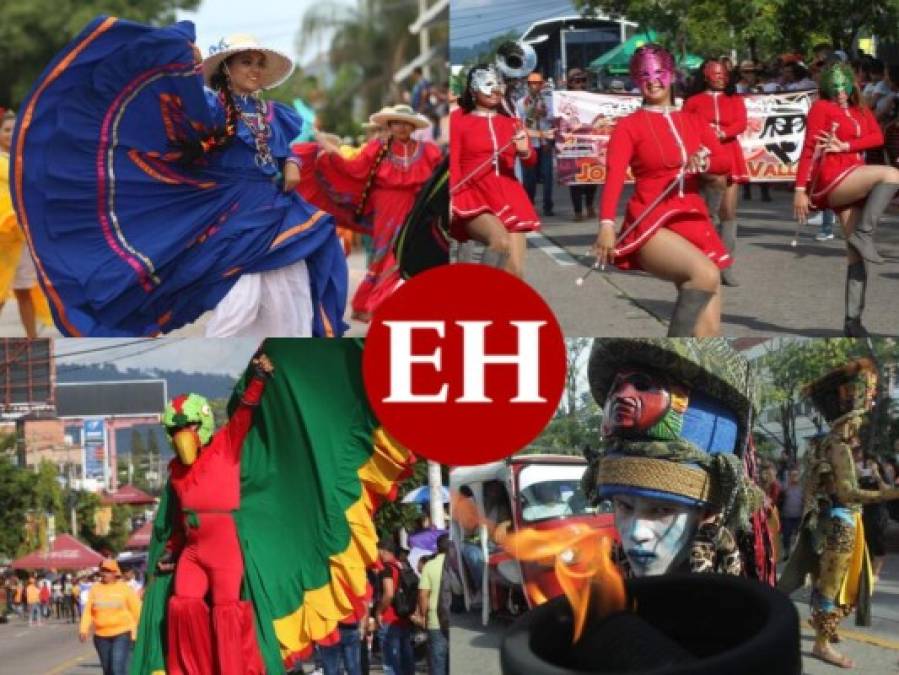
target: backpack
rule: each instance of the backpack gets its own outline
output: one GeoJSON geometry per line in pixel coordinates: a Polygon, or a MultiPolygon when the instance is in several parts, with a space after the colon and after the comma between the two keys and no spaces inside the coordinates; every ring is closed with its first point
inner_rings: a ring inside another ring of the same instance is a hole
{"type": "Polygon", "coordinates": [[[406,567],[398,568],[394,567],[395,573],[395,592],[391,604],[397,616],[401,618],[407,618],[416,612],[418,604],[418,578],[414,571],[406,567]]]}
{"type": "Polygon", "coordinates": [[[444,557],[444,561],[439,588],[439,597],[436,611],[441,632],[447,637],[449,636],[450,619],[449,614],[453,599],[452,580],[453,571],[449,561],[449,554],[444,557]]]}

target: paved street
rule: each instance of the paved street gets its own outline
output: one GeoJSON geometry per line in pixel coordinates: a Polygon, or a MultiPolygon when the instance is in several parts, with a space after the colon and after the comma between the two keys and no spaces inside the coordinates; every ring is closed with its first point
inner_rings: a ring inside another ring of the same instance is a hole
{"type": "Polygon", "coordinates": [[[99,665],[92,643],[79,643],[77,629],[74,624],[59,622],[54,619],[42,626],[28,627],[27,623],[16,617],[11,617],[11,622],[0,626],[0,672],[18,675],[86,675],[99,672],[99,665]]]}
{"type": "MultiPolygon", "coordinates": [[[[840,632],[843,640],[838,649],[856,661],[856,669],[843,671],[810,656],[813,644],[813,632],[806,622],[808,615],[808,591],[796,592],[794,599],[801,616],[801,632],[804,675],[834,675],[839,672],[885,675],[899,672],[899,523],[891,522],[888,538],[888,556],[873,597],[873,626],[864,628],[854,626],[854,615],[843,622],[840,632]]],[[[494,620],[486,627],[482,627],[479,613],[452,615],[451,644],[451,675],[467,675],[475,671],[479,675],[500,675],[499,650],[503,635],[509,625],[507,621],[494,620]],[[474,671],[470,664],[478,664],[474,671]]]]}
{"type": "MultiPolygon", "coordinates": [[[[349,303],[355,290],[361,282],[365,273],[365,255],[360,251],[354,251],[348,259],[349,273],[349,288],[345,321],[351,326],[345,336],[364,336],[367,331],[367,325],[350,319],[351,310],[349,303]]],[[[14,299],[9,299],[0,310],[0,336],[7,337],[24,337],[24,332],[19,321],[18,310],[14,299]]],[[[202,316],[194,323],[167,334],[167,337],[203,337],[205,324],[211,314],[207,313],[202,316]]],[[[39,336],[44,337],[59,337],[60,333],[54,328],[39,325],[39,336]]]]}
{"type": "MultiPolygon", "coordinates": [[[[753,186],[753,201],[742,201],[738,207],[739,235],[735,271],[742,286],[724,289],[722,331],[725,336],[767,336],[778,335],[837,336],[842,334],[846,246],[838,234],[833,241],[815,242],[816,227],[805,226],[796,249],[789,246],[796,226],[792,218],[792,192],[783,187],[772,187],[772,203],[761,203],[757,186],[753,186]]],[[[597,221],[574,223],[567,188],[555,188],[555,216],[544,219],[542,234],[530,236],[525,277],[552,306],[566,335],[587,336],[664,336],[675,298],[674,286],[640,273],[592,273],[580,288],[574,283],[593,261],[584,257],[596,237],[597,221]]],[[[899,288],[899,216],[888,214],[877,233],[878,246],[888,263],[870,267],[865,324],[873,334],[896,335],[899,331],[894,299],[899,288]]],[[[630,189],[622,197],[620,217],[630,189]]]]}

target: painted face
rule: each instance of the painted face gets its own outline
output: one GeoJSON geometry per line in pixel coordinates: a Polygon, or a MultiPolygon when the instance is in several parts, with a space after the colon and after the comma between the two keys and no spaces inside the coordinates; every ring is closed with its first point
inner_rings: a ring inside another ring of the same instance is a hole
{"type": "Polygon", "coordinates": [[[670,86],[674,78],[674,65],[670,54],[663,50],[638,50],[632,59],[631,66],[631,77],[642,90],[646,84],[655,83],[666,89],[670,86]]]}
{"type": "Polygon", "coordinates": [[[660,440],[670,440],[678,438],[683,425],[683,415],[687,408],[689,400],[687,390],[663,377],[644,371],[622,371],[615,379],[605,405],[602,431],[604,436],[637,436],[660,440]]]}
{"type": "Polygon", "coordinates": [[[473,93],[477,94],[479,93],[486,97],[501,93],[502,85],[498,75],[492,67],[485,69],[481,69],[474,71],[471,80],[470,88],[473,93]]]}
{"type": "Polygon", "coordinates": [[[826,69],[822,74],[820,80],[820,86],[822,91],[832,99],[836,99],[840,93],[850,95],[854,86],[854,80],[852,74],[848,69],[839,65],[835,65],[826,69]]]}
{"type": "Polygon", "coordinates": [[[14,119],[12,119],[3,121],[0,125],[0,150],[6,152],[10,152],[11,143],[15,121],[14,119]]]}
{"type": "Polygon", "coordinates": [[[700,519],[700,509],[661,500],[629,495],[614,496],[614,519],[626,557],[637,577],[661,575],[671,571],[687,554],[688,545],[696,530],[700,519]]]}
{"type": "Polygon", "coordinates": [[[233,91],[241,96],[251,94],[261,89],[262,75],[267,63],[265,53],[256,51],[249,51],[236,54],[227,60],[227,66],[233,91]]]}
{"type": "Polygon", "coordinates": [[[727,71],[723,65],[717,61],[710,61],[705,66],[703,70],[703,74],[706,81],[710,88],[717,91],[723,90],[726,86],[728,75],[727,71]]]}

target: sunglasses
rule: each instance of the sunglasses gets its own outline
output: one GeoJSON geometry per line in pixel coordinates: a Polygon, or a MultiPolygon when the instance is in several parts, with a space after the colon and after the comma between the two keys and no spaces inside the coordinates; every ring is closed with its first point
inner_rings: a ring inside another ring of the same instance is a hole
{"type": "Polygon", "coordinates": [[[570,79],[571,82],[586,82],[588,78],[584,77],[575,77],[570,79]]]}

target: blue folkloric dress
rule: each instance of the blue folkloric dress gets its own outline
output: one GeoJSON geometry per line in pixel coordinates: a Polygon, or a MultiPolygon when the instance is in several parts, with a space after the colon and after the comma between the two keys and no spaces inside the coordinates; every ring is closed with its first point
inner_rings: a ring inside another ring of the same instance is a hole
{"type": "MultiPolygon", "coordinates": [[[[206,136],[224,124],[224,108],[217,96],[206,90],[192,51],[195,31],[189,21],[158,29],[102,16],[94,21],[49,64],[23,103],[13,141],[10,185],[16,210],[30,246],[58,328],[67,336],[133,336],[162,334],[196,320],[203,313],[216,307],[242,276],[284,270],[305,260],[313,318],[312,334],[318,336],[342,334],[348,269],[331,216],[281,188],[281,170],[302,122],[289,108],[237,98],[242,114],[236,136],[225,150],[213,151],[188,168],[180,163],[179,141],[206,136]],[[264,121],[271,161],[257,147],[258,126],[264,121]]],[[[271,299],[289,306],[292,298],[271,299]]]]}

